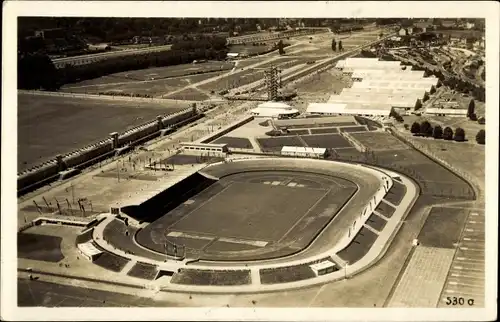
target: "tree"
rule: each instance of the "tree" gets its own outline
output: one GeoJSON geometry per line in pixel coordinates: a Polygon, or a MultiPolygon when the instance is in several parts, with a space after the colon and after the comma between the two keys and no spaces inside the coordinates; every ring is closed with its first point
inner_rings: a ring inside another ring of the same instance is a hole
{"type": "Polygon", "coordinates": [[[334,38],[332,41],[332,50],[335,52],[337,49],[337,44],[334,38]]]}
{"type": "Polygon", "coordinates": [[[468,106],[467,115],[467,116],[470,120],[473,114],[474,116],[475,110],[475,102],[472,98],[468,106]]]}
{"type": "Polygon", "coordinates": [[[420,124],[418,122],[414,122],[411,127],[410,132],[415,135],[416,134],[420,133],[420,124]]]}
{"type": "Polygon", "coordinates": [[[454,137],[453,139],[458,142],[462,142],[465,141],[465,132],[462,128],[458,127],[459,128],[456,128],[454,137]]]}
{"type": "Polygon", "coordinates": [[[441,139],[443,136],[443,130],[441,126],[440,125],[436,125],[433,130],[433,132],[432,136],[436,139],[441,139]]]}
{"type": "Polygon", "coordinates": [[[285,54],[283,41],[281,39],[278,44],[278,48],[279,52],[280,55],[284,55],[285,54]]]}
{"type": "Polygon", "coordinates": [[[443,139],[446,140],[452,140],[453,138],[453,131],[450,127],[446,127],[443,132],[443,139]]]}
{"type": "Polygon", "coordinates": [[[424,121],[420,126],[420,134],[423,136],[429,136],[429,134],[432,134],[432,126],[428,121],[424,121]]]}
{"type": "Polygon", "coordinates": [[[18,89],[34,89],[55,90],[59,88],[58,81],[58,77],[59,73],[56,69],[52,61],[47,55],[39,54],[28,54],[26,55],[18,56],[18,89]]]}
{"type": "Polygon", "coordinates": [[[478,144],[480,144],[484,145],[485,143],[485,131],[486,130],[482,129],[479,131],[478,132],[476,136],[476,140],[478,144]]]}
{"type": "Polygon", "coordinates": [[[338,44],[338,49],[339,51],[343,51],[343,45],[341,39],[338,44]]]}

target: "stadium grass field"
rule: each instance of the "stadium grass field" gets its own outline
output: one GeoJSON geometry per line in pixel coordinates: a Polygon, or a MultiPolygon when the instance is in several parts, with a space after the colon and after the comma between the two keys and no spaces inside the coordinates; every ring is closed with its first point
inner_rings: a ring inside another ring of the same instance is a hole
{"type": "Polygon", "coordinates": [[[266,258],[269,252],[275,252],[280,249],[284,252],[293,253],[307,246],[324,226],[334,218],[340,209],[352,196],[357,189],[355,184],[345,179],[323,175],[294,171],[253,171],[234,174],[224,177],[211,186],[153,222],[137,233],[136,241],[143,246],[157,252],[163,252],[165,238],[171,242],[192,249],[198,249],[204,259],[250,260],[266,258]]]}
{"type": "Polygon", "coordinates": [[[18,94],[18,172],[53,158],[57,155],[70,152],[76,149],[109,137],[109,133],[116,131],[121,132],[154,119],[158,115],[170,114],[185,108],[188,104],[171,104],[149,103],[118,100],[64,97],[39,95],[18,94]]]}

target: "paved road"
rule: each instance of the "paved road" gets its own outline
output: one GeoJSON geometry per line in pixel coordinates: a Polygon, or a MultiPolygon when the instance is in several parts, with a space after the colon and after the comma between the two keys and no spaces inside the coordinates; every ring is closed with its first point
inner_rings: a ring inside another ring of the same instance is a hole
{"type": "Polygon", "coordinates": [[[37,280],[30,280],[19,278],[17,283],[18,291],[18,305],[22,307],[42,306],[47,307],[154,307],[177,306],[174,302],[160,302],[147,298],[119,293],[92,289],[66,285],[58,284],[37,280]]]}

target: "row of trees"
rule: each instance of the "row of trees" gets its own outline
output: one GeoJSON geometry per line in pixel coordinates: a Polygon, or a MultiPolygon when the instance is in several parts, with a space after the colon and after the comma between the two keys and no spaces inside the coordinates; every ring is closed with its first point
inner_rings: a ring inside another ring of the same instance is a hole
{"type": "Polygon", "coordinates": [[[343,51],[343,45],[341,40],[339,40],[338,45],[335,39],[332,39],[332,46],[331,44],[332,49],[334,52],[337,51],[337,45],[338,47],[338,51],[343,51]]]}
{"type": "Polygon", "coordinates": [[[19,55],[18,62],[18,88],[23,89],[36,89],[55,90],[64,84],[83,80],[96,78],[111,74],[132,70],[145,69],[151,67],[159,67],[190,63],[194,60],[212,59],[221,60],[225,58],[228,51],[225,44],[225,40],[217,37],[201,39],[190,42],[184,41],[174,45],[170,51],[158,52],[153,52],[135,55],[116,57],[81,66],[66,65],[65,67],[58,70],[55,68],[50,58],[45,55],[39,54],[31,54],[19,55]]]}
{"type": "MultiPolygon", "coordinates": [[[[414,122],[412,125],[410,130],[412,134],[419,136],[429,137],[433,137],[435,139],[453,140],[459,142],[466,141],[465,130],[459,127],[457,127],[454,132],[450,127],[445,127],[444,129],[439,125],[433,126],[427,121],[423,121],[422,123],[414,122]]],[[[475,139],[478,144],[485,145],[485,130],[481,129],[476,135],[475,139]]]]}
{"type": "Polygon", "coordinates": [[[422,123],[416,122],[413,123],[410,129],[410,132],[415,135],[420,136],[428,137],[432,137],[436,139],[453,140],[460,142],[466,141],[465,132],[463,128],[457,127],[454,132],[450,127],[445,127],[444,129],[439,125],[433,126],[427,121],[423,121],[422,123]]]}

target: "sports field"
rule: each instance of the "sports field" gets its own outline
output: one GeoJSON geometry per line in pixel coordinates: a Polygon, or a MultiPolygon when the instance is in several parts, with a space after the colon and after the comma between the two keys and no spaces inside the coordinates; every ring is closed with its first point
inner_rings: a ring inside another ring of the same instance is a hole
{"type": "Polygon", "coordinates": [[[224,177],[211,186],[182,204],[172,211],[149,225],[137,234],[137,242],[160,253],[164,247],[164,235],[170,242],[198,250],[202,259],[250,259],[267,258],[270,253],[277,254],[280,249],[280,256],[295,252],[309,244],[328,222],[332,220],[343,205],[350,199],[356,188],[354,184],[344,179],[307,173],[288,171],[251,171],[253,172],[235,174],[224,177]]]}
{"type": "Polygon", "coordinates": [[[350,135],[356,139],[368,149],[372,151],[397,150],[409,149],[409,147],[403,143],[398,139],[389,133],[379,132],[367,132],[363,133],[350,133],[350,135]]]}
{"type": "Polygon", "coordinates": [[[108,82],[101,79],[95,80],[100,84],[94,84],[90,81],[87,81],[86,84],[73,84],[63,87],[61,91],[76,93],[99,94],[116,94],[141,95],[149,95],[153,97],[161,96],[165,96],[174,91],[195,83],[220,75],[223,72],[211,72],[206,74],[183,76],[179,76],[168,78],[163,78],[151,80],[139,80],[108,78],[108,82]]]}
{"type": "Polygon", "coordinates": [[[164,115],[173,113],[187,107],[187,104],[157,103],[149,103],[118,100],[63,97],[39,95],[18,94],[18,172],[53,158],[58,154],[63,154],[108,137],[111,132],[122,132],[156,118],[157,115],[164,115]]]}

